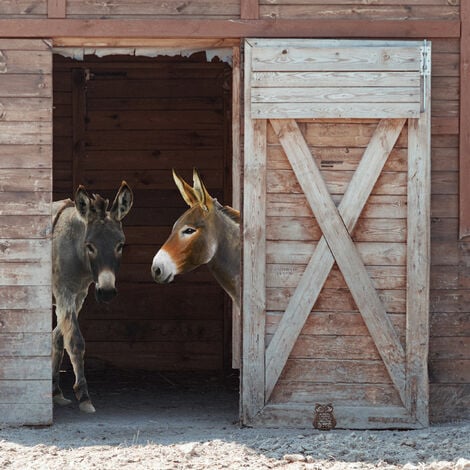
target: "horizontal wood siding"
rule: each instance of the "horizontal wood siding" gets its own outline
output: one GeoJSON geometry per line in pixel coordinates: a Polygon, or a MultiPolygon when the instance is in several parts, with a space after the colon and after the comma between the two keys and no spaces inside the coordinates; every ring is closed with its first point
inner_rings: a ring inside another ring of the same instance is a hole
{"type": "Polygon", "coordinates": [[[469,279],[469,241],[459,240],[458,180],[459,158],[459,82],[460,76],[458,40],[433,40],[432,97],[432,123],[431,246],[430,340],[429,363],[430,389],[430,416],[432,421],[470,418],[470,378],[468,374],[470,362],[470,349],[468,343],[470,336],[468,329],[470,312],[469,279]]]}
{"type": "Polygon", "coordinates": [[[208,0],[196,0],[189,2],[157,2],[146,0],[122,0],[118,2],[103,2],[99,0],[91,0],[84,2],[81,0],[67,0],[66,9],[66,15],[70,18],[92,17],[107,18],[144,18],[148,19],[149,17],[178,18],[188,17],[193,18],[235,18],[240,16],[240,0],[222,0],[215,2],[208,0]]]}
{"type": "MultiPolygon", "coordinates": [[[[49,424],[52,419],[50,368],[52,312],[51,297],[51,254],[50,250],[52,171],[52,54],[49,46],[42,41],[0,40],[0,207],[0,422],[11,424],[49,424]]],[[[0,10],[7,5],[8,1],[0,5],[0,10]]]]}
{"type": "Polygon", "coordinates": [[[421,56],[419,48],[404,44],[400,47],[383,45],[358,48],[354,40],[349,43],[330,41],[308,47],[291,41],[288,47],[283,47],[281,42],[268,47],[263,44],[259,47],[256,40],[252,40],[253,50],[253,72],[250,84],[252,88],[251,99],[251,118],[326,118],[330,117],[359,118],[415,117],[419,116],[421,105],[421,83],[420,78],[421,56]]]}
{"type": "Polygon", "coordinates": [[[202,268],[179,278],[171,285],[160,285],[153,282],[150,273],[151,260],[170,233],[173,223],[187,208],[174,183],[170,169],[175,168],[186,180],[191,181],[193,167],[198,168],[209,191],[221,201],[228,201],[231,162],[228,137],[230,130],[231,68],[222,62],[207,63],[202,53],[191,59],[176,58],[158,59],[136,58],[125,56],[98,58],[89,56],[83,63],[55,56],[54,83],[54,199],[69,198],[78,184],[83,184],[92,191],[112,199],[121,181],[126,179],[134,193],[134,207],[123,222],[126,241],[121,269],[118,278],[118,299],[109,305],[97,304],[92,294],[87,299],[80,317],[81,327],[87,346],[87,362],[92,365],[93,358],[121,367],[155,370],[220,370],[224,367],[230,345],[224,312],[225,298],[222,290],[215,282],[207,269],[202,268]],[[86,95],[80,96],[72,81],[72,69],[76,70],[77,80],[86,80],[86,95]],[[86,102],[85,106],[76,105],[83,98],[86,102]]]}
{"type": "Polygon", "coordinates": [[[260,0],[260,17],[273,19],[290,18],[301,18],[347,20],[379,20],[383,19],[392,20],[450,20],[459,18],[459,4],[461,0],[452,1],[444,0],[410,0],[406,1],[382,0],[377,0],[370,2],[342,0],[260,0]]]}

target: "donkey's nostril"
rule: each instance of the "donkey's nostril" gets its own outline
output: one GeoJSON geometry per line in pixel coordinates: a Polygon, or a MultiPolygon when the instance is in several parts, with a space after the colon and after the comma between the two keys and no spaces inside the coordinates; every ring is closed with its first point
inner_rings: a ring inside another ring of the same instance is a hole
{"type": "Polygon", "coordinates": [[[158,266],[155,270],[155,276],[160,276],[161,274],[161,270],[158,266]]]}

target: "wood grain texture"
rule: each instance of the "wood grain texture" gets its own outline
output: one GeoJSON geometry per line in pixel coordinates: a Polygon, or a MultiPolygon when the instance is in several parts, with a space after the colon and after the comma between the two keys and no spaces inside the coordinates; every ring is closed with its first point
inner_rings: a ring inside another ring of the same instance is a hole
{"type": "MultiPolygon", "coordinates": [[[[51,312],[52,308],[50,249],[52,174],[52,53],[49,43],[39,40],[0,40],[0,278],[0,408],[2,424],[49,424],[52,419],[52,402],[50,398],[51,312]]],[[[37,4],[30,4],[26,14],[36,14],[37,4]]],[[[2,3],[0,9],[12,6],[8,1],[2,3]]],[[[16,2],[16,7],[24,7],[26,2],[16,2]]]]}
{"type": "MultiPolygon", "coordinates": [[[[320,240],[320,246],[324,245],[321,250],[317,249],[323,256],[334,257],[344,275],[358,306],[362,313],[370,331],[375,340],[390,373],[402,396],[404,392],[404,370],[400,370],[404,363],[403,351],[395,336],[393,328],[389,322],[382,305],[370,283],[370,279],[364,269],[363,282],[361,292],[367,291],[372,297],[377,299],[374,305],[374,313],[367,310],[372,298],[363,302],[359,296],[355,295],[354,289],[359,273],[364,268],[360,259],[346,261],[340,258],[347,253],[333,248],[337,236],[340,236],[343,220],[339,212],[337,218],[342,222],[337,224],[335,228],[329,226],[333,217],[337,210],[331,200],[327,189],[319,173],[317,168],[309,157],[310,153],[306,147],[305,142],[296,124],[291,121],[272,120],[271,123],[277,133],[302,187],[322,229],[325,239],[320,240]],[[348,279],[349,262],[353,263],[355,275],[348,279]],[[304,174],[309,174],[310,184],[304,178],[304,174]],[[309,187],[316,178],[314,190],[309,187]],[[321,195],[322,200],[316,200],[316,193],[321,195]],[[380,312],[380,321],[374,317],[380,312]],[[324,213],[319,208],[327,208],[324,213]],[[306,162],[312,162],[311,166],[306,162]]],[[[371,175],[358,173],[354,185],[350,183],[351,193],[355,195],[354,206],[347,196],[342,205],[345,212],[343,216],[346,227],[354,227],[356,217],[360,212],[381,169],[381,165],[377,164],[375,178],[371,175]],[[362,189],[362,198],[356,194],[362,189]],[[345,214],[350,210],[350,215],[345,214]]],[[[309,288],[302,289],[301,298],[305,298],[304,292],[311,292],[312,288],[310,281],[321,266],[325,266],[328,270],[319,284],[319,292],[328,273],[333,263],[333,258],[326,262],[315,259],[315,270],[311,261],[312,270],[307,269],[309,275],[304,275],[309,284],[309,288]]],[[[389,150],[385,149],[382,154],[385,160],[394,144],[403,126],[403,121],[398,121],[390,126],[396,133],[389,135],[389,150]]],[[[346,246],[350,257],[356,251],[347,233],[341,236],[342,240],[340,244],[346,246]]],[[[282,362],[275,369],[275,375],[271,380],[267,392],[271,392],[277,377],[283,366],[282,362]]],[[[376,153],[374,146],[379,144],[383,137],[377,137],[369,155],[376,153]]],[[[279,347],[276,342],[273,349],[277,353],[273,357],[280,358],[279,347]]],[[[295,334],[286,334],[286,338],[295,338],[295,334]]],[[[298,305],[299,300],[295,299],[291,305],[298,305]]]]}

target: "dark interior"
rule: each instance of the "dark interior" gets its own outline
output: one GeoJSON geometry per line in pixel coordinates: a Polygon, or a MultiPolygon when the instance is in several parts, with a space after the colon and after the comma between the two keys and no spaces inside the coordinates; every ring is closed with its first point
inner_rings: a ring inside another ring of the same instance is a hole
{"type": "MultiPolygon", "coordinates": [[[[86,342],[86,368],[91,393],[93,393],[93,376],[98,384],[103,371],[113,371],[113,377],[129,378],[141,373],[173,383],[182,383],[178,377],[216,377],[226,379],[237,375],[231,368],[231,305],[229,299],[204,267],[178,278],[170,285],[157,285],[150,276],[150,268],[153,257],[170,233],[173,223],[187,209],[172,179],[171,169],[175,168],[188,182],[192,182],[192,169],[197,168],[212,196],[227,204],[231,204],[231,168],[232,162],[231,133],[232,67],[216,57],[208,62],[203,51],[187,57],[177,56],[139,57],[128,55],[85,56],[83,61],[54,54],[54,162],[54,200],[72,197],[78,185],[82,184],[92,193],[98,193],[112,201],[122,180],[126,180],[134,192],[134,206],[123,222],[126,244],[117,284],[119,295],[109,304],[97,304],[93,295],[89,295],[79,317],[81,330],[86,342]]],[[[73,372],[65,359],[63,368],[69,376],[73,372]]]]}

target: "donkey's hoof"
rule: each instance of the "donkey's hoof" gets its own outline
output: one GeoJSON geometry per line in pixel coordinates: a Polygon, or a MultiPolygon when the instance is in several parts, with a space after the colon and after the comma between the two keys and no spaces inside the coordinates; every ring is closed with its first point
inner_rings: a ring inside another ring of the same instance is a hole
{"type": "Polygon", "coordinates": [[[70,400],[65,398],[61,392],[60,394],[54,395],[53,398],[53,403],[58,405],[61,406],[66,406],[71,404],[73,402],[70,400]]]}
{"type": "Polygon", "coordinates": [[[79,404],[79,407],[82,412],[89,413],[95,413],[96,409],[95,408],[92,404],[90,400],[88,400],[79,404]]]}

